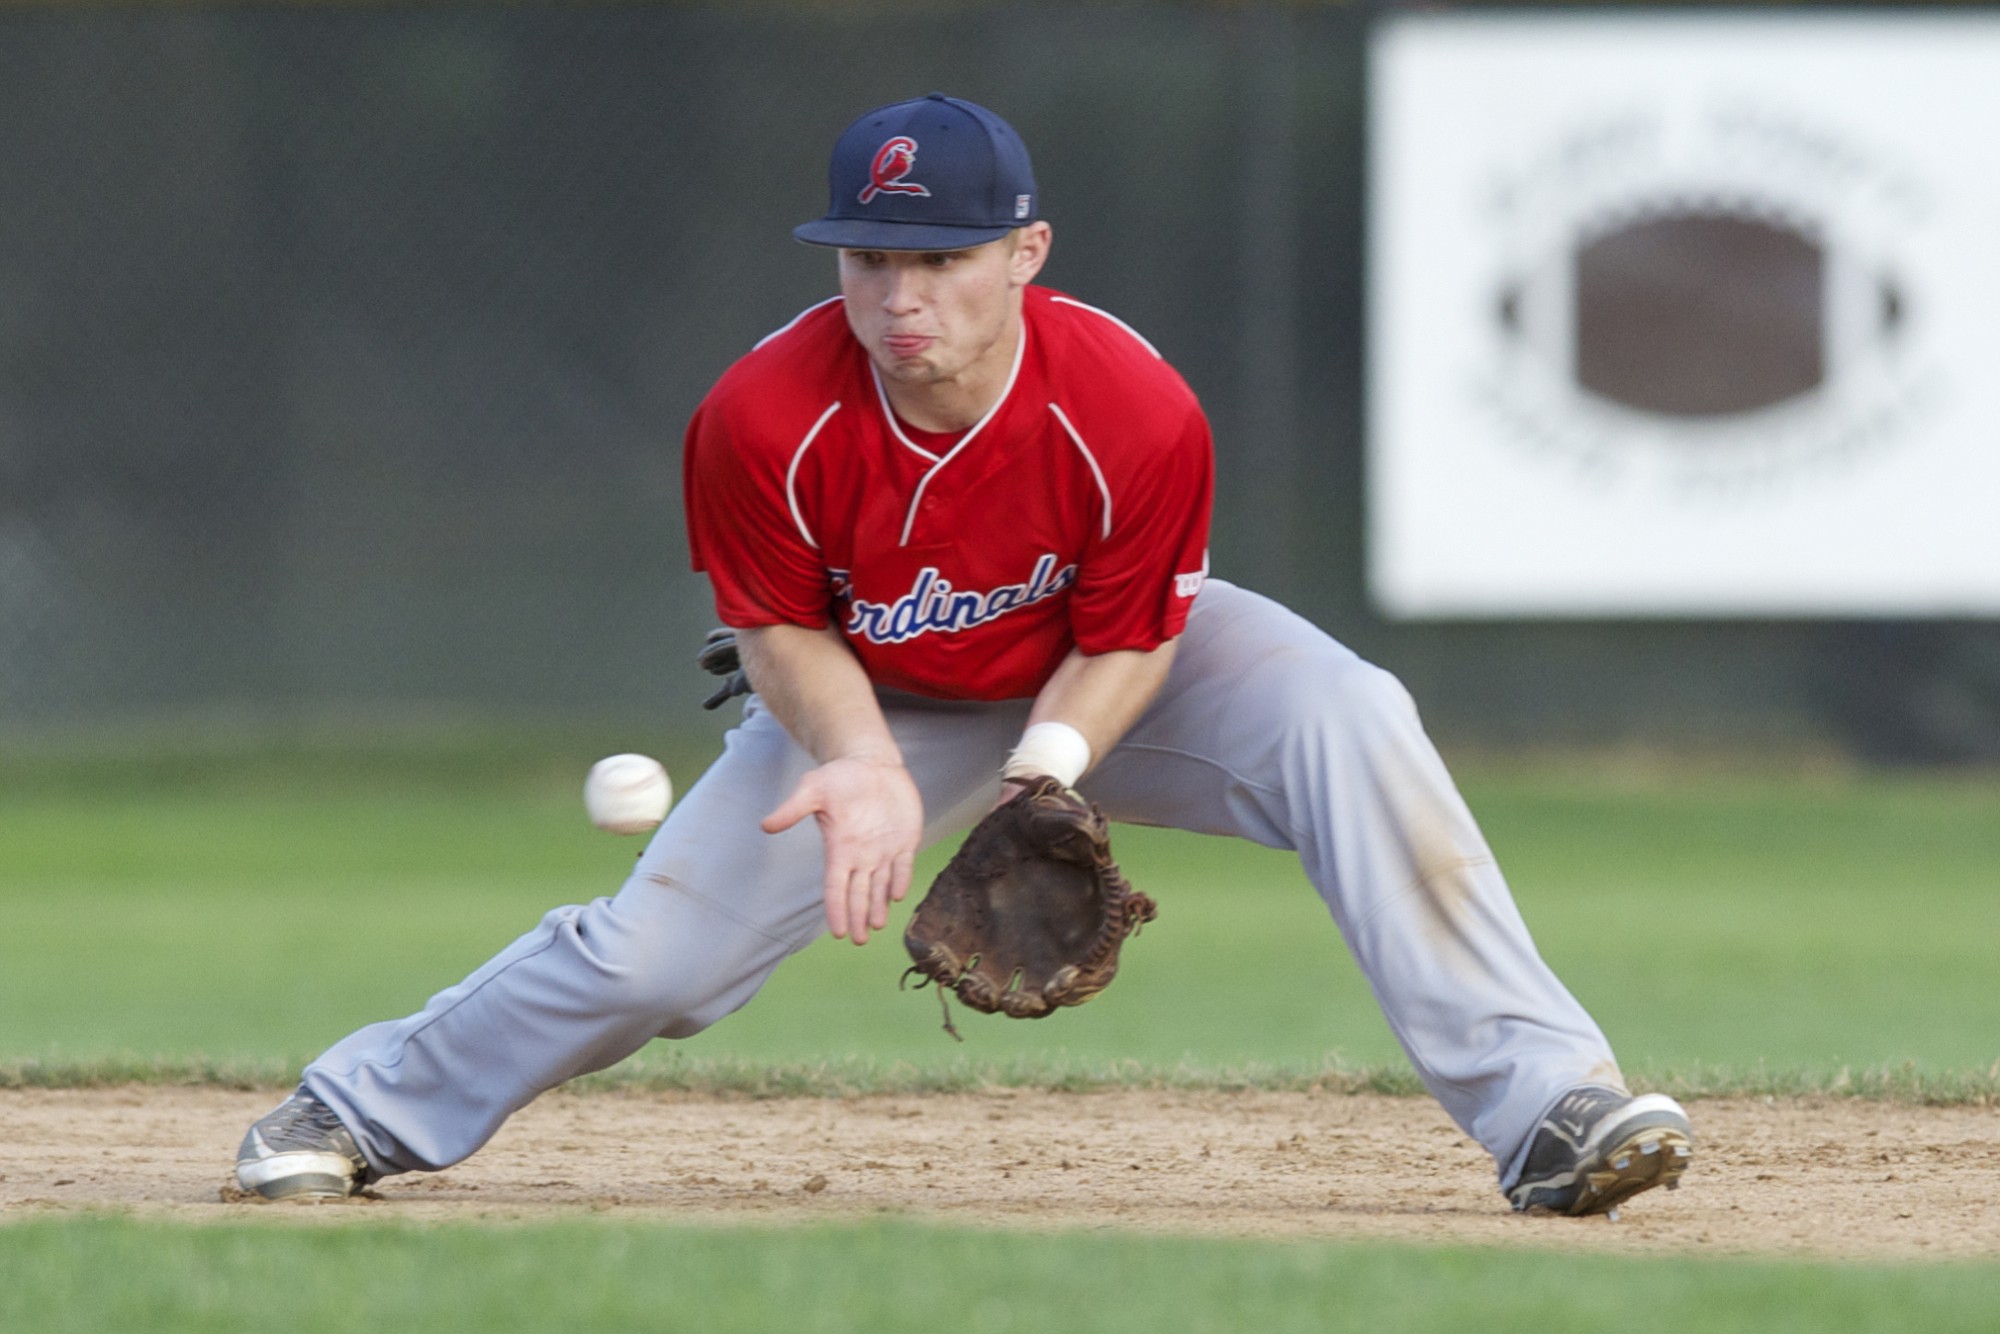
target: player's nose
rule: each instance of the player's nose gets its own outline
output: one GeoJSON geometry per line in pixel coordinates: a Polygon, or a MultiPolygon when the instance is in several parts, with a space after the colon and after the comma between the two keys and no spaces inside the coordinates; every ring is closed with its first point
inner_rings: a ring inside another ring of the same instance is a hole
{"type": "Polygon", "coordinates": [[[924,273],[914,265],[892,264],[888,270],[883,291],[882,306],[886,312],[894,314],[909,314],[921,308],[924,297],[924,273]]]}

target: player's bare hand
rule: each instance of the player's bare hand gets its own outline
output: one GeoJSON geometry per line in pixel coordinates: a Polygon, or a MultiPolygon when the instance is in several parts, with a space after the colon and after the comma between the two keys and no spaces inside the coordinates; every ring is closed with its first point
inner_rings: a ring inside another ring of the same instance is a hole
{"type": "Polygon", "coordinates": [[[843,758],[831,761],[805,774],[789,798],[761,822],[766,833],[784,832],[811,814],[819,825],[825,847],[824,899],[829,929],[836,938],[851,937],[856,945],[866,944],[870,932],[887,926],[889,903],[906,897],[923,827],[922,799],[902,764],[843,758]]]}

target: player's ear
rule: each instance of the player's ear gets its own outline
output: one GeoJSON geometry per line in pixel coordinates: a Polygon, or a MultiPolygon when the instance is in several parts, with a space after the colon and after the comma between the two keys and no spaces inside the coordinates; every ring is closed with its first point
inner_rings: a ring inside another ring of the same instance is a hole
{"type": "Polygon", "coordinates": [[[1010,263],[1010,278],[1016,286],[1024,286],[1033,281],[1047,261],[1052,242],[1052,229],[1046,221],[1037,221],[1015,230],[1012,234],[1014,248],[1010,263]]]}

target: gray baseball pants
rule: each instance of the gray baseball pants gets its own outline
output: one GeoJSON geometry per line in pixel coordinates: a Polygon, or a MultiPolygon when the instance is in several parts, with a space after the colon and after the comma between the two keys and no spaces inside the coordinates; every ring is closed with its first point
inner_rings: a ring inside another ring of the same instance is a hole
{"type": "MultiPolygon", "coordinates": [[[[1569,1087],[1622,1082],[1604,1035],[1539,957],[1494,859],[1398,682],[1279,604],[1221,581],[1210,581],[1197,600],[1162,695],[1081,786],[1114,820],[1230,835],[1297,852],[1421,1079],[1452,1118],[1495,1157],[1503,1187],[1512,1184],[1539,1116],[1569,1087]]],[[[378,1173],[439,1169],[468,1157],[517,1109],[565,1080],[615,1064],[655,1037],[683,1038],[703,1030],[747,1002],[781,962],[823,934],[821,839],[813,820],[773,837],[757,826],[814,764],[753,695],[724,752],[670,813],[617,896],[557,909],[462,982],[435,995],[419,1014],[359,1029],[307,1067],[303,1084],[339,1114],[378,1173]]],[[[1023,729],[1029,702],[954,702],[885,694],[886,717],[925,802],[927,843],[970,826],[998,794],[998,766],[1023,729]]]]}

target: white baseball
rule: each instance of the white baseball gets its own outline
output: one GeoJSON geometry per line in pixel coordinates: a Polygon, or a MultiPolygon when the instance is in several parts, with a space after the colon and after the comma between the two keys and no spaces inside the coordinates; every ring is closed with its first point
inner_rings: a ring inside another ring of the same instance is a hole
{"type": "Polygon", "coordinates": [[[615,834],[628,835],[644,833],[660,825],[672,803],[672,783],[662,764],[647,755],[627,753],[605,757],[591,767],[584,788],[584,804],[594,826],[615,834]]]}

